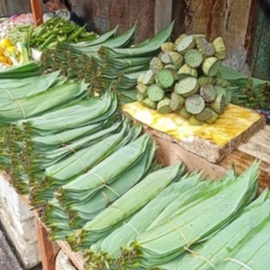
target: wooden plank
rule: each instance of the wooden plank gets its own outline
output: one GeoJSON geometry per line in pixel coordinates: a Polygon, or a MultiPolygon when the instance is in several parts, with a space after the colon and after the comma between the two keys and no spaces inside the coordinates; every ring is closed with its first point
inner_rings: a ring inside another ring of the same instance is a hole
{"type": "Polygon", "coordinates": [[[15,14],[29,13],[30,9],[30,5],[29,1],[21,0],[1,0],[5,2],[6,2],[7,15],[10,16],[14,15],[15,14]]]}
{"type": "Polygon", "coordinates": [[[43,15],[42,4],[41,0],[30,0],[31,7],[32,13],[34,24],[36,26],[37,26],[43,23],[43,15]]]}
{"type": "Polygon", "coordinates": [[[198,0],[187,0],[186,3],[185,33],[197,34],[195,33],[205,34],[210,41],[214,38],[223,34],[224,28],[226,24],[226,20],[228,16],[227,1],[223,0],[219,1],[215,0],[208,0],[207,2],[198,0]]]}
{"type": "Polygon", "coordinates": [[[167,1],[161,0],[156,0],[155,3],[155,18],[154,29],[155,33],[159,32],[160,31],[169,25],[172,20],[172,0],[165,0],[167,1]]]}
{"type": "Polygon", "coordinates": [[[67,255],[74,265],[78,270],[84,270],[84,262],[83,255],[79,252],[73,252],[68,244],[69,243],[67,243],[63,241],[57,241],[57,243],[60,247],[67,255]]]}
{"type": "MultiPolygon", "coordinates": [[[[248,154],[237,149],[236,149],[229,155],[224,158],[219,164],[222,167],[227,169],[231,167],[232,163],[237,173],[241,173],[249,167],[255,160],[259,160],[260,161],[259,157],[255,157],[248,154]]],[[[270,160],[269,162],[261,161],[260,164],[259,186],[260,191],[266,188],[270,188],[270,160]]]]}
{"type": "Polygon", "coordinates": [[[8,16],[7,8],[6,1],[7,0],[0,0],[0,15],[3,16],[8,16]]]}
{"type": "Polygon", "coordinates": [[[239,47],[244,45],[245,42],[248,25],[250,12],[251,4],[253,0],[241,0],[235,1],[231,0],[229,1],[225,1],[227,2],[228,10],[228,15],[224,26],[224,30],[222,34],[225,40],[226,40],[226,44],[228,48],[239,48],[239,47]]]}
{"type": "Polygon", "coordinates": [[[157,151],[157,159],[159,163],[167,166],[173,164],[180,162],[184,162],[186,166],[188,171],[201,171],[203,176],[212,178],[213,179],[219,178],[225,175],[227,170],[219,165],[211,163],[205,159],[194,154],[186,150],[182,147],[174,142],[156,136],[156,133],[149,132],[154,136],[158,146],[157,151]]]}
{"type": "Polygon", "coordinates": [[[239,150],[263,161],[270,163],[270,126],[268,125],[263,129],[259,131],[250,138],[247,142],[243,144],[238,147],[239,150]]]}
{"type": "Polygon", "coordinates": [[[259,0],[252,0],[250,7],[249,13],[248,24],[246,32],[244,47],[246,48],[247,52],[247,62],[250,66],[252,62],[252,57],[254,45],[255,36],[257,24],[257,20],[259,12],[259,0]]]}
{"type": "Polygon", "coordinates": [[[40,221],[36,218],[37,233],[37,237],[40,254],[43,270],[55,270],[55,256],[53,246],[51,242],[48,238],[48,233],[46,229],[40,221]]]}

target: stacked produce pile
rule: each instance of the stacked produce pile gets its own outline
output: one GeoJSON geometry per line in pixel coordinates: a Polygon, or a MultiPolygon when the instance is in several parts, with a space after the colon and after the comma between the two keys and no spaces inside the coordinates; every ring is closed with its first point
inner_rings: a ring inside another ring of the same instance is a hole
{"type": "Polygon", "coordinates": [[[47,48],[51,48],[55,47],[58,42],[62,43],[63,42],[70,42],[75,43],[85,41],[87,42],[93,40],[97,37],[97,34],[93,32],[86,32],[86,25],[81,27],[77,25],[70,21],[60,17],[55,17],[48,20],[33,30],[31,38],[30,46],[38,49],[42,51],[47,48]]]}
{"type": "Polygon", "coordinates": [[[199,35],[189,35],[183,34],[174,42],[166,42],[161,47],[162,51],[159,56],[152,59],[150,63],[150,70],[140,75],[138,79],[137,90],[137,100],[150,109],[156,110],[160,113],[165,114],[173,112],[177,113],[188,120],[190,124],[196,125],[200,125],[204,123],[213,123],[224,111],[226,106],[230,101],[230,96],[224,87],[228,87],[226,83],[218,73],[222,63],[222,60],[226,58],[226,48],[222,38],[218,37],[211,43],[206,40],[205,36],[199,35]]]}

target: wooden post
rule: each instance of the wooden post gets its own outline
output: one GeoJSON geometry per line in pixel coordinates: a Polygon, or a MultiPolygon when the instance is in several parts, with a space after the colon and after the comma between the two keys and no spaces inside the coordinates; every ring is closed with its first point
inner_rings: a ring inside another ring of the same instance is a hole
{"type": "Polygon", "coordinates": [[[40,221],[36,218],[37,232],[37,237],[40,254],[43,270],[55,270],[55,257],[52,243],[50,242],[48,238],[48,234],[46,229],[40,221]]]}
{"type": "Polygon", "coordinates": [[[167,27],[170,23],[172,19],[172,0],[165,0],[167,1],[161,0],[156,0],[155,9],[155,24],[154,22],[155,28],[154,26],[155,33],[156,33],[167,27]]]}
{"type": "Polygon", "coordinates": [[[249,16],[246,35],[245,40],[245,47],[247,51],[247,62],[250,66],[252,63],[252,58],[254,41],[257,24],[258,15],[259,11],[259,0],[253,0],[250,5],[249,16]]]}
{"type": "Polygon", "coordinates": [[[43,23],[43,13],[42,4],[41,0],[30,0],[31,7],[33,19],[34,21],[34,25],[37,26],[43,23]]]}
{"type": "Polygon", "coordinates": [[[8,15],[6,3],[6,0],[0,0],[0,6],[2,11],[3,9],[3,11],[0,15],[7,16],[8,15]]]}

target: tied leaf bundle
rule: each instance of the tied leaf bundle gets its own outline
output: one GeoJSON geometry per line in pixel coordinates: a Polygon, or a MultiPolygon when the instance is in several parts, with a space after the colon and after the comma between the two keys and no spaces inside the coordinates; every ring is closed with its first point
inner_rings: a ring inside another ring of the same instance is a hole
{"type": "Polygon", "coordinates": [[[174,165],[155,171],[149,174],[141,181],[139,183],[129,190],[92,220],[86,224],[83,228],[75,233],[74,236],[68,238],[72,242],[74,247],[88,247],[92,244],[105,237],[122,224],[122,222],[126,221],[135,213],[150,201],[171,183],[179,178],[182,174],[184,169],[183,165],[174,165]]]}
{"type": "Polygon", "coordinates": [[[188,120],[191,125],[202,125],[204,122],[209,124],[214,123],[218,116],[224,112],[225,108],[230,102],[230,95],[226,88],[230,83],[220,77],[219,71],[222,61],[226,56],[226,48],[223,39],[220,37],[216,38],[212,43],[208,42],[204,35],[188,35],[184,34],[173,42],[165,42],[161,47],[161,52],[158,57],[154,57],[150,62],[150,70],[140,74],[137,80],[137,101],[141,102],[144,106],[157,111],[162,114],[167,114],[173,112],[188,120]]]}
{"type": "Polygon", "coordinates": [[[51,166],[44,167],[38,166],[44,170],[44,174],[41,178],[31,179],[31,186],[33,187],[31,194],[32,204],[36,206],[45,202],[53,197],[53,191],[54,191],[61,186],[69,182],[78,176],[85,173],[111,154],[118,150],[123,146],[131,142],[136,139],[140,131],[140,128],[135,128],[131,127],[129,122],[125,121],[122,123],[117,123],[104,130],[98,131],[83,138],[76,140],[74,144],[68,144],[59,150],[64,153],[61,158],[55,158],[55,154],[51,166]]]}
{"type": "MultiPolygon", "coordinates": [[[[256,200],[244,208],[243,212],[233,221],[208,240],[202,243],[200,243],[187,250],[182,255],[168,263],[160,266],[157,268],[162,270],[191,269],[208,269],[212,267],[216,269],[226,269],[225,265],[228,266],[240,266],[238,262],[233,260],[229,261],[228,259],[232,253],[236,254],[241,250],[246,252],[245,257],[241,258],[242,263],[253,269],[257,267],[259,262],[261,262],[267,270],[265,256],[256,259],[252,257],[252,261],[257,265],[251,266],[247,259],[249,254],[253,254],[254,247],[258,247],[258,244],[254,245],[253,248],[249,249],[244,244],[247,238],[251,238],[256,235],[259,230],[264,227],[263,223],[267,220],[269,221],[270,198],[268,190],[265,190],[256,200]]],[[[260,231],[261,236],[267,237],[267,234],[263,234],[263,231],[260,231]]],[[[240,259],[239,257],[234,255],[232,258],[240,259]]],[[[257,269],[264,269],[263,267],[257,269]]]]}
{"type": "MultiPolygon", "coordinates": [[[[110,134],[113,134],[119,131],[123,125],[128,129],[128,121],[119,116],[117,99],[112,93],[108,92],[102,98],[98,97],[79,101],[74,101],[51,112],[40,116],[19,121],[7,127],[3,131],[3,139],[5,143],[6,153],[11,162],[5,168],[11,176],[14,185],[21,193],[27,193],[29,184],[33,187],[32,190],[33,194],[41,189],[51,187],[51,184],[47,183],[42,186],[40,181],[44,178],[45,169],[63,161],[73,155],[69,162],[77,158],[77,166],[80,158],[87,155],[87,151],[96,143],[110,134]]],[[[98,161],[101,157],[97,155],[95,159],[89,159],[87,164],[98,161]]],[[[82,166],[78,166],[74,173],[78,173],[83,170],[82,166]]],[[[67,173],[65,177],[68,179],[72,176],[67,173]]],[[[41,201],[37,199],[37,202],[32,201],[34,205],[41,201]]],[[[133,133],[138,134],[139,130],[133,133]]]]}
{"type": "Polygon", "coordinates": [[[207,239],[234,219],[247,204],[254,198],[257,188],[258,164],[254,163],[253,165],[238,177],[229,177],[224,180],[222,186],[219,182],[217,187],[211,192],[207,192],[201,199],[186,209],[180,208],[158,224],[144,232],[137,234],[135,241],[130,244],[130,248],[125,250],[122,257],[122,262],[126,268],[138,266],[147,269],[152,268],[176,258],[193,245],[203,240],[207,239]]]}
{"type": "Polygon", "coordinates": [[[16,66],[5,69],[1,69],[0,72],[0,79],[11,79],[26,78],[41,75],[41,71],[40,64],[32,61],[31,62],[16,66]]]}
{"type": "Polygon", "coordinates": [[[68,83],[57,85],[51,87],[45,91],[33,94],[33,95],[21,98],[16,99],[12,99],[12,101],[5,105],[1,106],[0,113],[0,118],[2,123],[10,123],[17,120],[24,119],[39,115],[47,111],[52,110],[65,104],[69,102],[84,99],[87,95],[87,85],[83,83],[67,82],[68,83]],[[39,106],[36,105],[39,104],[39,106]]]}
{"type": "Polygon", "coordinates": [[[270,231],[270,220],[268,216],[248,235],[235,247],[235,249],[230,252],[223,262],[218,265],[217,269],[222,270],[220,269],[229,270],[239,269],[239,267],[244,267],[247,269],[254,269],[254,268],[263,270],[269,268],[270,264],[269,263],[268,252],[270,244],[269,229],[270,231]]]}
{"type": "Polygon", "coordinates": [[[90,249],[87,252],[87,265],[91,266],[95,269],[101,269],[107,265],[113,269],[114,268],[121,267],[122,257],[122,248],[135,239],[137,234],[147,230],[164,210],[176,200],[181,198],[178,202],[178,207],[184,207],[185,203],[187,199],[191,201],[194,198],[200,188],[200,182],[202,178],[199,173],[194,173],[192,174],[186,174],[185,176],[179,175],[175,182],[168,186],[162,191],[140,210],[129,220],[116,229],[105,238],[92,245],[90,249]],[[194,189],[198,184],[197,192],[194,192],[194,197],[191,197],[189,190],[194,189]]]}
{"type": "MultiPolygon", "coordinates": [[[[152,166],[153,156],[156,148],[150,144],[146,148],[144,153],[140,153],[140,156],[138,160],[130,163],[128,167],[118,175],[111,179],[112,183],[104,184],[102,188],[98,188],[91,196],[91,189],[89,186],[89,194],[87,194],[87,189],[84,190],[83,197],[81,193],[74,194],[71,202],[67,197],[63,198],[57,196],[62,206],[68,214],[70,223],[72,227],[80,228],[99,214],[110,204],[120,197],[142,179],[152,166]],[[76,201],[74,198],[75,194],[77,197],[76,201]]],[[[99,164],[96,168],[94,166],[93,171],[98,167],[104,166],[104,171],[107,167],[106,165],[113,157],[117,156],[117,151],[99,164]]],[[[132,142],[118,151],[121,153],[132,145],[132,142]]],[[[91,175],[88,180],[91,181],[91,175]]],[[[69,186],[73,185],[71,181],[69,186]]],[[[117,166],[114,170],[118,170],[117,166]]],[[[74,181],[80,181],[75,179],[74,181]]],[[[61,187],[65,188],[66,186],[61,187]]]]}

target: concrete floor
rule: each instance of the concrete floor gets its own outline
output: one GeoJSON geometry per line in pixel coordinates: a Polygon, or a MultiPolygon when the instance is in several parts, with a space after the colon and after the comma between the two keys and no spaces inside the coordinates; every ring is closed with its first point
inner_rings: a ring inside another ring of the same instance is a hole
{"type": "Polygon", "coordinates": [[[23,270],[23,269],[20,265],[13,251],[6,240],[6,239],[2,231],[0,231],[0,270],[23,270]]]}
{"type": "MultiPolygon", "coordinates": [[[[21,265],[17,257],[16,256],[14,251],[8,242],[3,231],[1,229],[1,225],[0,228],[0,270],[25,270],[21,265]]],[[[42,266],[41,265],[37,265],[37,266],[31,269],[32,270],[42,270],[42,266]]]]}

